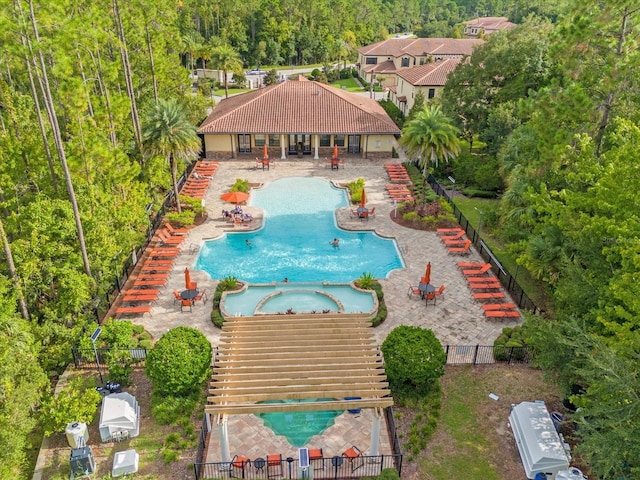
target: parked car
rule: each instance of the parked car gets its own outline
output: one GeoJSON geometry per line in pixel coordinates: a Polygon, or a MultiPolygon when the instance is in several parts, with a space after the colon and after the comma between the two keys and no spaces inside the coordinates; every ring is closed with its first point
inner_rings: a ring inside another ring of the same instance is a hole
{"type": "Polygon", "coordinates": [[[255,70],[250,70],[246,72],[246,75],[258,75],[260,76],[268,74],[266,73],[268,72],[258,69],[253,69],[255,70]]]}

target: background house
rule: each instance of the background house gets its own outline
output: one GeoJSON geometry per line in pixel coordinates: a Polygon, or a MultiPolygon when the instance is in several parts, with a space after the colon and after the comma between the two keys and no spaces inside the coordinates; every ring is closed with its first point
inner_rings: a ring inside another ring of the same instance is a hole
{"type": "Polygon", "coordinates": [[[357,68],[361,77],[370,82],[380,76],[384,78],[382,85],[391,89],[398,84],[398,75],[401,71],[430,63],[448,59],[460,59],[466,56],[470,56],[474,47],[484,42],[482,39],[425,38],[424,38],[392,38],[363,47],[358,50],[357,68]]]}
{"type": "Polygon", "coordinates": [[[367,158],[390,158],[395,138],[401,131],[375,100],[300,77],[299,81],[289,81],[230,97],[221,101],[197,130],[204,138],[206,156],[212,158],[262,157],[266,145],[269,157],[283,159],[310,156],[315,159],[331,156],[336,145],[341,155],[349,154],[367,158]]]}
{"type": "Polygon", "coordinates": [[[464,32],[465,37],[472,38],[477,38],[494,33],[497,31],[514,28],[517,25],[511,22],[505,17],[479,17],[466,22],[464,32]]]}
{"type": "Polygon", "coordinates": [[[447,79],[448,74],[455,69],[461,60],[458,58],[448,58],[448,59],[432,62],[416,67],[397,72],[398,82],[396,87],[390,90],[390,98],[401,110],[406,115],[412,107],[416,96],[421,90],[427,102],[440,96],[447,79]]]}

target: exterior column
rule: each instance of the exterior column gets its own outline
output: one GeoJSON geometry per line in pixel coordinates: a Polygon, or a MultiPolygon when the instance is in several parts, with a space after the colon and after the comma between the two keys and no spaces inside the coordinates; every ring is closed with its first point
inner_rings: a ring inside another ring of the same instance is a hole
{"type": "Polygon", "coordinates": [[[231,461],[230,451],[228,437],[227,423],[226,416],[220,416],[217,424],[219,437],[220,449],[221,461],[225,463],[230,463],[231,461]]]}
{"type": "Polygon", "coordinates": [[[381,413],[379,408],[373,409],[373,417],[371,435],[371,442],[368,454],[370,456],[378,456],[379,454],[380,433],[381,429],[381,413]]]}
{"type": "Polygon", "coordinates": [[[319,135],[314,135],[315,141],[315,149],[314,160],[318,160],[319,158],[318,152],[319,150],[319,135]]]}
{"type": "Polygon", "coordinates": [[[283,134],[280,135],[281,151],[281,155],[280,159],[283,160],[287,159],[286,158],[286,152],[285,139],[285,135],[283,134]]]}
{"type": "Polygon", "coordinates": [[[231,143],[231,158],[235,159],[237,157],[235,145],[235,138],[233,134],[230,135],[231,143]]]}

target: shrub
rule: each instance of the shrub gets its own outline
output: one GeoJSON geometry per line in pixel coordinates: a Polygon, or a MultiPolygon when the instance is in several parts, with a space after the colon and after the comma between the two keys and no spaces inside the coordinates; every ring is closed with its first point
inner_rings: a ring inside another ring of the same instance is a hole
{"type": "Polygon", "coordinates": [[[446,355],[440,342],[431,330],[410,326],[400,326],[392,330],[382,344],[381,348],[385,359],[385,369],[391,384],[401,390],[406,388],[428,392],[437,384],[437,379],[444,374],[444,368],[446,361],[446,355]]]}
{"type": "Polygon", "coordinates": [[[186,419],[188,421],[198,404],[199,396],[199,392],[192,393],[191,395],[184,397],[180,397],[169,395],[160,394],[154,391],[152,395],[152,414],[157,423],[161,425],[179,425],[186,419]]]}
{"type": "Polygon", "coordinates": [[[413,211],[405,213],[402,216],[403,220],[407,221],[416,222],[420,220],[420,217],[417,212],[413,211]]]}
{"type": "Polygon", "coordinates": [[[361,288],[367,290],[371,290],[372,286],[375,281],[375,279],[371,273],[363,273],[361,277],[356,281],[356,284],[361,288]]]}
{"type": "Polygon", "coordinates": [[[146,361],[146,372],[152,383],[155,392],[178,396],[186,396],[193,392],[198,390],[210,373],[210,369],[212,350],[211,344],[201,332],[193,328],[181,326],[170,330],[159,339],[152,350],[148,353],[146,361]]]}
{"type": "Polygon", "coordinates": [[[175,224],[181,227],[189,226],[194,224],[196,214],[195,210],[183,209],[181,213],[175,212],[166,213],[165,217],[172,225],[175,224]]]}
{"type": "Polygon", "coordinates": [[[230,189],[230,191],[235,192],[235,191],[247,193],[249,192],[249,181],[245,179],[241,179],[237,178],[235,182],[230,189]]]}
{"type": "Polygon", "coordinates": [[[523,336],[523,329],[519,326],[517,327],[505,327],[494,342],[494,349],[493,351],[494,359],[498,361],[523,360],[525,356],[525,349],[526,345],[523,336]]]}
{"type": "Polygon", "coordinates": [[[399,480],[400,478],[396,469],[392,468],[384,468],[378,477],[378,480],[399,480]]]}
{"type": "Polygon", "coordinates": [[[41,415],[41,421],[45,436],[49,436],[57,432],[63,432],[67,424],[75,421],[90,424],[94,418],[100,401],[102,397],[96,390],[93,379],[78,377],[70,380],[68,384],[62,388],[56,396],[48,395],[42,403],[40,411],[41,415]]]}

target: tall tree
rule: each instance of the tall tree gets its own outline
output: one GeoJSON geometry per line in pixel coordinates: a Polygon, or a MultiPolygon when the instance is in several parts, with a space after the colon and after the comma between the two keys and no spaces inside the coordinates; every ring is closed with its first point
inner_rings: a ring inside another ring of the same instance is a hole
{"type": "Polygon", "coordinates": [[[430,164],[437,165],[439,161],[447,161],[457,155],[460,150],[459,130],[453,125],[451,120],[443,114],[440,106],[426,106],[422,111],[417,113],[414,118],[404,124],[400,143],[406,150],[407,154],[418,161],[423,171],[423,176],[427,177],[430,164]]]}
{"type": "Polygon", "coordinates": [[[239,54],[229,45],[221,45],[212,49],[212,63],[222,70],[224,77],[225,97],[228,98],[228,73],[237,71],[242,69],[242,64],[239,54]]]}
{"type": "Polygon", "coordinates": [[[161,99],[151,110],[146,118],[144,128],[144,151],[147,156],[161,156],[166,159],[170,167],[174,196],[178,212],[181,212],[177,179],[177,167],[176,160],[188,161],[194,159],[202,147],[194,125],[188,121],[185,109],[174,99],[165,101],[161,99]]]}

